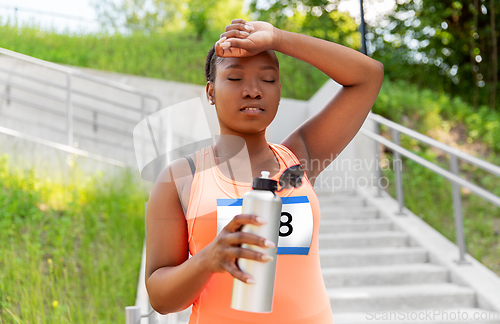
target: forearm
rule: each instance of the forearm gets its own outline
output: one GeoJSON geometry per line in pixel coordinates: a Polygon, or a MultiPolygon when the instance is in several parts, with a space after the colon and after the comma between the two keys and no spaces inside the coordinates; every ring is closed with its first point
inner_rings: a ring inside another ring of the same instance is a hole
{"type": "Polygon", "coordinates": [[[296,58],[306,62],[314,66],[338,83],[344,86],[356,86],[364,84],[375,84],[379,86],[383,77],[383,65],[379,62],[357,51],[341,45],[328,41],[301,34],[286,31],[274,28],[275,35],[273,45],[273,49],[282,53],[296,58]]]}
{"type": "Polygon", "coordinates": [[[156,270],[146,281],[146,285],[151,305],[157,311],[162,314],[177,312],[189,307],[199,296],[210,279],[213,273],[207,270],[204,259],[204,251],[202,250],[178,266],[172,267],[163,267],[156,270]]]}

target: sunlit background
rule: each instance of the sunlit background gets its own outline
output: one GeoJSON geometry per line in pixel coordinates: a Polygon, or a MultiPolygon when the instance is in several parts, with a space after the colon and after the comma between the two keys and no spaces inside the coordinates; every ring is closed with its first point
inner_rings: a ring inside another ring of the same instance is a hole
{"type": "MultiPolygon", "coordinates": [[[[71,1],[57,0],[35,1],[37,0],[2,0],[0,3],[0,15],[3,21],[8,21],[22,25],[31,24],[35,23],[44,29],[53,29],[59,32],[68,31],[78,33],[89,33],[101,31],[102,25],[98,17],[96,10],[96,1],[90,0],[75,0],[71,1]]],[[[395,8],[395,0],[383,0],[371,2],[371,10],[365,14],[365,19],[369,22],[375,22],[382,15],[392,12],[395,8]]],[[[338,10],[344,12],[348,12],[359,24],[360,20],[360,4],[359,0],[347,0],[339,3],[338,10]]],[[[248,10],[249,0],[245,0],[243,6],[244,10],[248,10]]],[[[261,0],[258,4],[265,8],[267,4],[261,0]]]]}
{"type": "MultiPolygon", "coordinates": [[[[14,153],[3,150],[16,140],[4,134],[0,150],[0,323],[124,323],[124,307],[134,304],[144,236],[144,205],[149,193],[137,181],[137,168],[109,181],[101,174],[84,174],[72,158],[60,158],[67,181],[39,175],[41,170],[20,170],[14,161],[20,161],[30,144],[16,145],[14,153]]],[[[118,90],[124,83],[162,97],[164,107],[181,97],[171,87],[171,80],[179,87],[190,88],[188,95],[203,97],[206,83],[204,70],[207,53],[233,18],[268,21],[278,28],[328,40],[362,51],[360,0],[18,0],[0,0],[0,47],[92,75],[116,81],[118,90]]],[[[384,81],[372,112],[426,136],[495,165],[500,165],[500,94],[498,61],[500,0],[363,0],[366,25],[366,54],[384,64],[384,81]]],[[[57,145],[91,151],[90,143],[70,136],[67,112],[79,103],[89,106],[85,127],[96,138],[107,140],[102,126],[113,129],[117,120],[106,120],[101,113],[124,115],[110,108],[113,99],[121,106],[136,105],[137,111],[152,113],[157,107],[150,101],[105,88],[102,83],[91,84],[84,94],[83,88],[69,90],[72,76],[30,66],[29,59],[10,52],[1,56],[0,95],[0,126],[9,127],[8,122],[18,120],[18,133],[33,131],[33,136],[44,137],[33,130],[41,122],[29,105],[49,110],[60,109],[60,114],[46,119],[48,124],[59,124],[57,145]],[[103,96],[99,106],[88,97],[103,96]],[[38,86],[32,94],[25,91],[31,86],[38,86]],[[50,83],[58,85],[49,91],[50,83]]],[[[405,157],[403,161],[404,205],[448,239],[455,243],[454,213],[450,182],[405,157]]],[[[500,276],[500,209],[462,186],[461,194],[467,252],[500,276]]],[[[309,64],[277,52],[283,96],[305,105],[330,78],[309,64]]],[[[457,174],[500,197],[499,177],[461,159],[457,174]]],[[[402,147],[444,169],[450,169],[450,159],[447,153],[402,134],[400,143],[402,147]]],[[[381,168],[390,166],[396,157],[390,149],[380,149],[381,168]]],[[[390,180],[387,192],[396,197],[395,173],[385,168],[382,174],[390,180]]],[[[119,143],[109,141],[102,151],[113,158],[119,143]]],[[[389,140],[393,139],[391,130],[381,125],[379,134],[389,140]]],[[[58,173],[58,166],[51,165],[45,168],[58,173]]],[[[117,129],[129,137],[133,131],[117,129]]],[[[133,148],[125,147],[133,155],[133,148]]]]}

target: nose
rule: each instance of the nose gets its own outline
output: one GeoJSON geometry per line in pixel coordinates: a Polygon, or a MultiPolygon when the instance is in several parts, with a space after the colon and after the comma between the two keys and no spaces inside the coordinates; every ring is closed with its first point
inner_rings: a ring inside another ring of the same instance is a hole
{"type": "Polygon", "coordinates": [[[244,98],[262,98],[263,93],[262,92],[261,85],[260,85],[258,80],[257,79],[253,79],[248,81],[245,85],[245,87],[243,93],[244,98]]]}

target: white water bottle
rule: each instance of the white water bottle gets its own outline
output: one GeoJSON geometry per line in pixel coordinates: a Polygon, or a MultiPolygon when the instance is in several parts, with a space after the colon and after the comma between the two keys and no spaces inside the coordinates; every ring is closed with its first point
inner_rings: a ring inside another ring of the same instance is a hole
{"type": "Polygon", "coordinates": [[[237,260],[237,264],[242,271],[252,276],[255,280],[256,284],[247,284],[235,278],[233,282],[233,287],[231,303],[231,307],[238,310],[263,313],[272,311],[277,255],[277,251],[282,203],[280,196],[275,193],[277,186],[277,181],[270,179],[268,171],[262,171],[260,178],[254,178],[252,184],[252,190],[248,191],[243,197],[242,208],[242,214],[254,214],[265,220],[266,224],[258,226],[247,224],[243,227],[242,231],[257,235],[275,243],[276,248],[262,248],[254,245],[242,244],[243,248],[249,249],[269,255],[273,257],[273,261],[263,262],[241,258],[237,260]]]}

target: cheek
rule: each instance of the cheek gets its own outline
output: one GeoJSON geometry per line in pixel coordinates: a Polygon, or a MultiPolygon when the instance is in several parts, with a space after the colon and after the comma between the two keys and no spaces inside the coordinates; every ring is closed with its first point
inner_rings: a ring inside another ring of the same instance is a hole
{"type": "Polygon", "coordinates": [[[224,98],[228,98],[233,96],[237,94],[239,90],[238,91],[238,87],[234,84],[229,83],[227,82],[223,82],[225,83],[220,83],[215,87],[214,88],[214,97],[218,96],[219,100],[224,100],[224,98]]]}
{"type": "Polygon", "coordinates": [[[281,98],[281,90],[279,86],[272,86],[274,87],[270,87],[267,93],[268,97],[271,97],[273,101],[275,101],[279,102],[281,98]]]}

